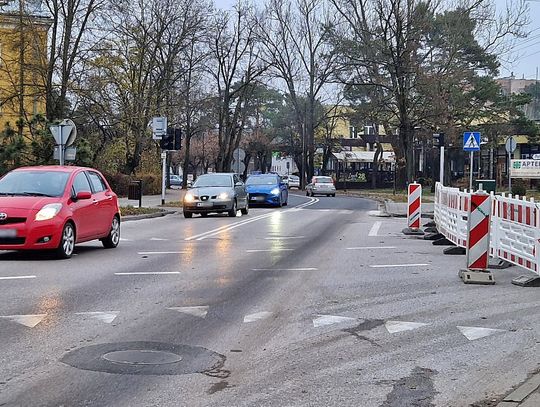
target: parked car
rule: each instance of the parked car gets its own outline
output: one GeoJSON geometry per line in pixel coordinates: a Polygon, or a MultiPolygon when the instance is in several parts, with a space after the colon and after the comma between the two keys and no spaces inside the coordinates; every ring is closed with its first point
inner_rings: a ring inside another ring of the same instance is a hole
{"type": "Polygon", "coordinates": [[[248,196],[246,191],[246,187],[237,174],[227,173],[213,173],[199,176],[193,184],[192,188],[185,194],[183,201],[183,213],[185,218],[190,218],[195,214],[201,214],[204,218],[210,213],[227,213],[231,217],[237,216],[237,210],[241,210],[242,214],[247,215],[249,210],[248,196]]]}
{"type": "Polygon", "coordinates": [[[335,197],[336,193],[336,189],[334,185],[333,181],[331,177],[323,176],[316,176],[312,178],[312,181],[306,187],[306,196],[315,196],[315,194],[331,196],[335,197]]]}
{"type": "Polygon", "coordinates": [[[286,183],[282,181],[281,177],[276,174],[260,174],[256,175],[250,175],[246,181],[246,186],[249,197],[250,204],[265,204],[282,207],[288,205],[288,188],[286,183]]]}
{"type": "Polygon", "coordinates": [[[0,179],[0,250],[40,250],[49,249],[54,250],[59,258],[68,258],[72,256],[75,244],[92,240],[99,239],[105,248],[115,248],[120,242],[120,214],[117,197],[99,171],[89,168],[66,166],[41,166],[39,167],[22,167],[9,172],[0,179]]]}
{"type": "Polygon", "coordinates": [[[294,175],[289,175],[288,178],[288,189],[295,188],[299,189],[300,187],[300,179],[298,176],[294,175]]]}
{"type": "Polygon", "coordinates": [[[171,174],[170,177],[170,185],[173,186],[181,186],[182,184],[183,179],[179,175],[171,174]]]}

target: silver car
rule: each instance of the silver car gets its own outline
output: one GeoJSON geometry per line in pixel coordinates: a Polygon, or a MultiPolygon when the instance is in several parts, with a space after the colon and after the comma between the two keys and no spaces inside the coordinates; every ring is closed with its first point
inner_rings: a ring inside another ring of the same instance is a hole
{"type": "Polygon", "coordinates": [[[306,196],[314,196],[315,194],[331,196],[335,197],[336,193],[336,189],[333,182],[332,178],[327,176],[316,176],[312,178],[312,181],[306,187],[306,196]]]}
{"type": "Polygon", "coordinates": [[[226,213],[231,217],[235,217],[240,209],[243,215],[247,215],[249,210],[248,197],[244,183],[240,179],[237,174],[227,173],[213,173],[199,176],[184,197],[183,202],[183,213],[185,218],[191,218],[195,213],[205,217],[210,213],[226,213]]]}

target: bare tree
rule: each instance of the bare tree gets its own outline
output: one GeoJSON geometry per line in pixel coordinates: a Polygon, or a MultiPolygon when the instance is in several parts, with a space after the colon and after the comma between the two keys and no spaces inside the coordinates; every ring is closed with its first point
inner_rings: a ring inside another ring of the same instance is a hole
{"type": "Polygon", "coordinates": [[[305,175],[309,178],[314,174],[315,132],[320,120],[317,116],[317,104],[322,102],[325,89],[334,73],[336,58],[333,50],[329,43],[332,28],[337,24],[336,15],[325,0],[271,0],[267,5],[265,11],[265,19],[259,30],[265,50],[264,57],[272,67],[272,74],[284,82],[295,112],[298,132],[304,141],[302,151],[307,150],[302,163],[302,181],[305,186],[305,175]]]}
{"type": "Polygon", "coordinates": [[[211,28],[212,34],[209,45],[212,54],[213,62],[209,67],[211,76],[217,89],[216,106],[218,121],[218,137],[219,153],[217,161],[217,171],[229,171],[232,160],[233,151],[239,147],[247,117],[246,104],[253,93],[255,82],[267,68],[260,59],[256,33],[257,21],[253,8],[239,1],[233,11],[221,11],[216,14],[211,28]]]}

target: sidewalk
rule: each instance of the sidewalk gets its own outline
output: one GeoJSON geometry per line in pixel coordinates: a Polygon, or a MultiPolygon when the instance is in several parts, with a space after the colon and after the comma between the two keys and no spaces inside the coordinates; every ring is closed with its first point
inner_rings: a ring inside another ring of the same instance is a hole
{"type": "MultiPolygon", "coordinates": [[[[166,205],[161,207],[161,195],[143,195],[142,200],[142,206],[147,208],[154,207],[159,207],[166,209],[167,207],[166,205]]],[[[165,203],[170,202],[177,202],[181,201],[186,191],[179,189],[167,189],[165,197],[165,203]]],[[[130,205],[137,208],[139,204],[138,200],[128,200],[126,196],[118,199],[120,207],[130,205]]],[[[176,210],[181,209],[178,207],[170,207],[176,210]]]]}

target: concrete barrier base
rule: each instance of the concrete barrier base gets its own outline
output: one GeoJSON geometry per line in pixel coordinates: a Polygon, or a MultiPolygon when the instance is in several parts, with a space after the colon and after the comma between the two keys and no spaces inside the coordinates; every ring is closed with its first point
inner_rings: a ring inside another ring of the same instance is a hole
{"type": "Polygon", "coordinates": [[[454,243],[453,243],[449,240],[443,237],[443,238],[432,242],[433,245],[438,246],[454,246],[454,243]]]}
{"type": "Polygon", "coordinates": [[[491,285],[495,284],[494,278],[491,272],[487,271],[475,271],[464,269],[459,271],[459,276],[465,284],[476,284],[491,285]]]}
{"type": "Polygon", "coordinates": [[[489,268],[492,269],[505,269],[513,266],[514,265],[504,260],[499,259],[493,264],[489,264],[489,268]]]}
{"type": "Polygon", "coordinates": [[[424,232],[419,229],[413,229],[408,227],[404,229],[403,228],[402,233],[406,235],[411,235],[420,236],[424,235],[424,232]]]}
{"type": "Polygon", "coordinates": [[[438,233],[429,233],[424,236],[424,240],[429,240],[433,241],[438,240],[445,237],[442,234],[438,233]]]}
{"type": "Polygon", "coordinates": [[[465,255],[466,253],[466,249],[458,246],[452,246],[454,247],[450,247],[443,250],[443,254],[448,255],[465,255]]]}
{"type": "Polygon", "coordinates": [[[513,279],[511,282],[512,284],[524,287],[540,287],[540,276],[523,275],[513,279]]]}

